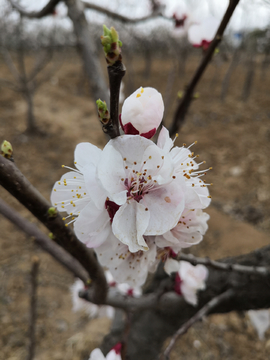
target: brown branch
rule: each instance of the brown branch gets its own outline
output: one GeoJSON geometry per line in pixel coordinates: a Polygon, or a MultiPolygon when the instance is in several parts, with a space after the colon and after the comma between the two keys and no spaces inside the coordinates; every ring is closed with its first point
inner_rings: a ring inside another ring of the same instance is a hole
{"type": "Polygon", "coordinates": [[[222,38],[223,34],[232,15],[234,11],[240,0],[230,0],[228,7],[226,11],[219,27],[215,36],[208,49],[192,79],[188,85],[186,89],[183,97],[176,110],[173,121],[171,125],[169,130],[171,136],[175,135],[179,129],[183,124],[190,105],[192,101],[195,88],[200,80],[204,72],[211,60],[216,48],[220,42],[222,38]]]}
{"type": "Polygon", "coordinates": [[[185,254],[181,253],[177,258],[178,260],[182,260],[187,261],[193,264],[194,265],[201,264],[207,266],[213,267],[213,268],[225,271],[233,271],[241,273],[253,275],[268,276],[270,275],[270,267],[266,267],[248,266],[236,264],[224,263],[218,261],[212,260],[209,258],[198,258],[191,254],[185,254]]]}
{"type": "Polygon", "coordinates": [[[28,353],[27,360],[31,360],[34,359],[35,349],[35,345],[36,341],[35,337],[36,313],[37,291],[38,282],[37,278],[38,274],[39,266],[40,261],[38,257],[34,256],[32,259],[32,266],[30,276],[31,286],[30,297],[30,301],[29,332],[29,340],[28,353]]]}
{"type": "Polygon", "coordinates": [[[38,191],[25,177],[14,164],[0,155],[0,184],[19,201],[39,220],[51,231],[55,237],[54,241],[78,260],[88,272],[93,283],[95,302],[99,303],[106,298],[107,284],[103,269],[99,264],[93,251],[87,249],[85,245],[78,240],[71,228],[67,227],[58,213],[54,217],[50,217],[48,211],[51,206],[38,191]]]}
{"type": "Polygon", "coordinates": [[[192,317],[185,323],[184,323],[174,335],[171,340],[169,344],[165,350],[163,355],[162,360],[169,360],[171,350],[175,344],[176,340],[182,335],[186,333],[191,326],[195,323],[199,321],[212,310],[218,305],[227,300],[233,297],[234,293],[234,292],[231,288],[223,293],[216,297],[212,299],[205,305],[192,317]]]}
{"type": "Polygon", "coordinates": [[[114,138],[120,135],[119,126],[119,97],[121,81],[124,76],[126,71],[125,67],[121,61],[117,61],[116,63],[112,65],[107,67],[109,77],[110,91],[110,118],[109,122],[102,127],[104,132],[110,136],[110,138],[114,138]]]}
{"type": "Polygon", "coordinates": [[[120,21],[124,23],[130,23],[132,24],[139,23],[160,17],[164,16],[160,13],[156,11],[149,15],[138,18],[131,18],[124,16],[100,6],[86,2],[87,1],[82,1],[83,4],[86,9],[89,9],[97,11],[102,13],[116,20],[120,21]]]}
{"type": "Polygon", "coordinates": [[[13,0],[9,0],[9,1],[13,8],[14,8],[22,15],[28,18],[42,18],[49,15],[52,15],[53,11],[54,10],[56,6],[61,0],[50,0],[41,10],[37,11],[28,12],[21,6],[14,1],[13,0]]]}
{"type": "Polygon", "coordinates": [[[0,213],[17,226],[23,231],[27,234],[33,238],[33,239],[40,247],[51,255],[60,263],[67,269],[72,272],[75,276],[79,278],[86,284],[89,282],[89,277],[87,272],[79,262],[72,256],[39,230],[36,226],[25,219],[13,209],[8,206],[1,198],[0,200],[0,213]]]}

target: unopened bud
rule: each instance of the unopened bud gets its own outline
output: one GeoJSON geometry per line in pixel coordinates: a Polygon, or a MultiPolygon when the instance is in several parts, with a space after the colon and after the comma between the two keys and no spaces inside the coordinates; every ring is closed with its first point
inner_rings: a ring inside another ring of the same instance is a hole
{"type": "Polygon", "coordinates": [[[9,159],[11,159],[13,154],[13,149],[11,143],[5,140],[4,140],[1,146],[1,155],[6,158],[9,159]]]}
{"type": "Polygon", "coordinates": [[[120,121],[122,128],[126,134],[136,135],[138,134],[149,139],[154,136],[155,133],[162,120],[164,111],[164,105],[162,97],[160,93],[155,89],[150,87],[144,88],[141,87],[128,97],[124,102],[122,109],[122,113],[120,117],[120,121]]]}
{"type": "Polygon", "coordinates": [[[99,99],[99,100],[96,101],[97,106],[98,110],[98,115],[99,119],[103,125],[107,124],[110,119],[110,114],[108,110],[106,102],[99,99]]]}
{"type": "Polygon", "coordinates": [[[109,65],[110,66],[115,64],[115,62],[120,61],[122,60],[121,51],[120,47],[122,46],[122,42],[119,39],[118,34],[114,27],[111,27],[111,29],[108,29],[105,24],[104,26],[103,24],[103,36],[101,36],[101,42],[103,46],[103,49],[105,54],[106,60],[109,65]]]}
{"type": "Polygon", "coordinates": [[[57,209],[54,207],[50,207],[48,210],[48,214],[49,218],[52,218],[57,216],[57,209]]]}

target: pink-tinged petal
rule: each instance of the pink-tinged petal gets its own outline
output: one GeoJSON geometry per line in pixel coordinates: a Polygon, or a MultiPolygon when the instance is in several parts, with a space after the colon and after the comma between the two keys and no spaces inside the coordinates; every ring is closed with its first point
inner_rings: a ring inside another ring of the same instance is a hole
{"type": "Polygon", "coordinates": [[[150,215],[143,205],[132,200],[121,207],[116,213],[113,220],[112,227],[113,232],[116,237],[124,244],[128,245],[130,252],[135,252],[141,250],[145,251],[149,249],[143,237],[143,235],[148,225],[150,215]]]}
{"type": "Polygon", "coordinates": [[[75,163],[76,167],[80,170],[82,170],[84,166],[85,166],[91,163],[92,164],[97,165],[99,161],[102,151],[101,149],[90,143],[84,142],[86,143],[81,143],[76,146],[74,155],[75,163]]]}
{"type": "Polygon", "coordinates": [[[143,200],[143,204],[149,209],[150,213],[150,220],[145,235],[161,235],[173,228],[177,223],[184,209],[185,203],[185,195],[182,188],[178,186],[177,182],[172,181],[171,183],[153,190],[146,195],[143,200]]]}
{"type": "Polygon", "coordinates": [[[105,201],[106,201],[107,195],[99,180],[96,175],[97,169],[96,165],[92,164],[88,164],[90,165],[86,165],[83,169],[84,178],[86,187],[87,188],[87,192],[94,203],[96,207],[100,208],[98,209],[103,209],[105,201]]]}
{"type": "Polygon", "coordinates": [[[125,190],[123,183],[124,182],[120,180],[125,178],[125,172],[124,168],[123,159],[120,153],[112,146],[111,146],[109,142],[105,147],[102,153],[97,169],[97,176],[105,190],[111,195],[116,194],[125,190]]]}
{"type": "Polygon", "coordinates": [[[169,131],[163,126],[161,130],[160,131],[159,136],[157,142],[157,146],[162,149],[163,149],[165,153],[168,153],[171,149],[173,146],[173,142],[169,135],[169,131]]]}
{"type": "Polygon", "coordinates": [[[180,286],[180,289],[183,296],[185,300],[185,301],[194,306],[196,306],[198,302],[197,296],[196,293],[197,293],[196,289],[195,289],[191,287],[190,288],[188,284],[182,282],[180,286]]]}
{"type": "Polygon", "coordinates": [[[89,203],[81,212],[74,225],[74,229],[75,233],[79,239],[89,247],[96,247],[101,245],[105,241],[106,241],[111,232],[110,218],[106,209],[100,210],[95,207],[93,203],[89,203]]]}
{"type": "Polygon", "coordinates": [[[187,248],[193,245],[197,244],[202,240],[205,233],[208,227],[207,222],[210,216],[202,211],[202,210],[198,209],[193,211],[189,210],[185,210],[182,214],[180,219],[175,227],[161,236],[156,237],[156,242],[157,246],[162,247],[172,247],[173,251],[179,252],[183,248],[187,248]]]}
{"type": "Polygon", "coordinates": [[[147,131],[149,132],[143,133],[142,133],[139,135],[145,138],[150,139],[154,136],[156,132],[156,128],[152,128],[154,129],[147,131]]]}
{"type": "Polygon", "coordinates": [[[120,353],[116,352],[115,349],[113,349],[107,354],[106,359],[107,360],[121,360],[121,356],[120,353]]]}
{"type": "Polygon", "coordinates": [[[179,263],[178,261],[171,258],[168,258],[165,263],[164,268],[165,272],[169,275],[174,272],[178,272],[179,268],[179,263]]]}

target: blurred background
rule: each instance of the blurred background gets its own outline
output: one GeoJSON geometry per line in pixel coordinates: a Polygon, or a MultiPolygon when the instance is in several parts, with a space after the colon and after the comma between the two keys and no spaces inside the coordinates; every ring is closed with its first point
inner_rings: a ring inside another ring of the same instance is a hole
{"type": "MultiPolygon", "coordinates": [[[[223,39],[196,90],[195,97],[175,144],[199,142],[191,149],[213,169],[206,177],[211,186],[212,204],[207,211],[211,216],[208,231],[202,243],[190,249],[194,255],[211,257],[215,259],[248,252],[269,243],[270,221],[270,125],[270,1],[241,0],[235,11],[223,39]]],[[[50,16],[40,19],[27,19],[11,8],[8,1],[0,1],[0,141],[7,140],[13,144],[15,164],[48,200],[54,183],[63,173],[62,164],[72,166],[74,149],[78,142],[88,141],[102,148],[107,142],[96,113],[95,98],[90,92],[90,84],[85,72],[73,27],[65,3],[60,3],[50,16]]],[[[39,279],[36,359],[69,360],[87,360],[91,349],[97,346],[111,324],[108,319],[89,319],[86,314],[73,313],[69,287],[74,281],[73,277],[5,219],[0,216],[0,360],[17,360],[25,358],[28,326],[30,258],[35,254],[41,258],[39,279]]],[[[184,27],[177,26],[173,14],[187,15],[196,23],[210,16],[220,21],[228,5],[228,1],[200,0],[180,1],[161,1],[164,16],[136,24],[123,23],[90,9],[84,10],[89,28],[89,35],[95,42],[95,56],[99,59],[105,80],[108,85],[106,65],[100,42],[103,24],[115,27],[123,44],[122,55],[127,71],[123,81],[124,99],[141,86],[152,86],[162,93],[165,105],[164,124],[169,127],[184,90],[194,74],[204,54],[203,49],[192,47],[184,27]]],[[[247,315],[233,313],[228,315],[215,315],[196,325],[180,340],[172,355],[172,359],[266,359],[270,357],[270,331],[266,332],[265,339],[260,341],[247,315]]],[[[130,18],[138,18],[152,14],[152,2],[145,0],[99,0],[90,2],[130,18]]],[[[0,196],[30,221],[37,223],[33,216],[1,187],[0,196]]],[[[28,11],[36,11],[46,5],[46,1],[23,0],[18,3],[28,11]]]]}

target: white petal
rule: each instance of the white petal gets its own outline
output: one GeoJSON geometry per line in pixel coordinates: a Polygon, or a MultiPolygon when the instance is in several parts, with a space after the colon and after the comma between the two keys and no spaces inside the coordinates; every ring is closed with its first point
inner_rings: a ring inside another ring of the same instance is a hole
{"type": "Polygon", "coordinates": [[[149,209],[150,213],[150,219],[148,227],[144,235],[161,235],[173,228],[177,223],[184,209],[185,199],[184,194],[181,187],[177,186],[179,185],[173,181],[171,183],[157,189],[144,196],[143,200],[143,204],[149,209]]]}
{"type": "Polygon", "coordinates": [[[160,131],[157,142],[157,146],[164,150],[165,153],[169,153],[169,152],[173,146],[173,142],[169,135],[169,132],[163,125],[162,128],[160,131]]]}
{"type": "Polygon", "coordinates": [[[99,210],[93,203],[89,203],[81,212],[74,225],[74,229],[75,233],[79,239],[89,247],[97,247],[107,239],[110,234],[111,230],[110,219],[108,213],[105,208],[103,210],[99,210]]]}
{"type": "Polygon", "coordinates": [[[96,171],[97,169],[95,165],[93,164],[89,164],[84,167],[83,170],[85,185],[87,189],[87,192],[92,200],[93,200],[94,204],[100,209],[104,208],[106,199],[107,198],[107,194],[101,184],[96,175],[96,171]]]}
{"type": "Polygon", "coordinates": [[[122,155],[122,159],[126,158],[125,163],[127,166],[135,168],[134,169],[139,171],[141,164],[143,155],[147,147],[154,145],[152,141],[138,135],[123,135],[112,140],[108,143],[112,146],[122,155]],[[138,166],[134,166],[134,162],[136,162],[138,166]]]}
{"type": "Polygon", "coordinates": [[[268,309],[266,310],[250,310],[248,311],[248,315],[250,319],[252,324],[256,330],[259,338],[260,340],[264,340],[264,335],[270,326],[270,314],[268,309]]]}
{"type": "Polygon", "coordinates": [[[186,302],[190,303],[191,305],[196,306],[198,301],[197,298],[196,291],[197,290],[193,288],[188,286],[189,285],[185,283],[181,283],[180,288],[183,296],[186,302]]]}
{"type": "Polygon", "coordinates": [[[125,177],[125,172],[124,168],[123,159],[120,153],[112,146],[111,146],[109,142],[105,147],[102,153],[97,169],[97,176],[105,190],[110,194],[116,194],[125,190],[122,179],[126,178],[125,177]]]}
{"type": "Polygon", "coordinates": [[[143,237],[143,235],[148,225],[150,215],[148,211],[145,211],[145,207],[141,204],[133,200],[130,201],[130,202],[120,207],[116,213],[113,220],[112,227],[113,232],[116,237],[124,244],[128,245],[130,251],[135,252],[141,250],[148,250],[148,247],[143,237]]]}
{"type": "Polygon", "coordinates": [[[106,360],[106,359],[103,354],[99,348],[94,349],[92,352],[91,352],[89,360],[106,360]]]}
{"type": "Polygon", "coordinates": [[[174,272],[178,272],[179,268],[179,263],[178,261],[171,258],[168,258],[165,263],[164,268],[165,272],[169,275],[174,272]]]}
{"type": "Polygon", "coordinates": [[[90,143],[84,142],[86,143],[81,143],[76,146],[74,156],[75,160],[75,164],[78,169],[82,171],[83,167],[91,163],[95,165],[97,165],[102,152],[102,150],[90,143]]]}

